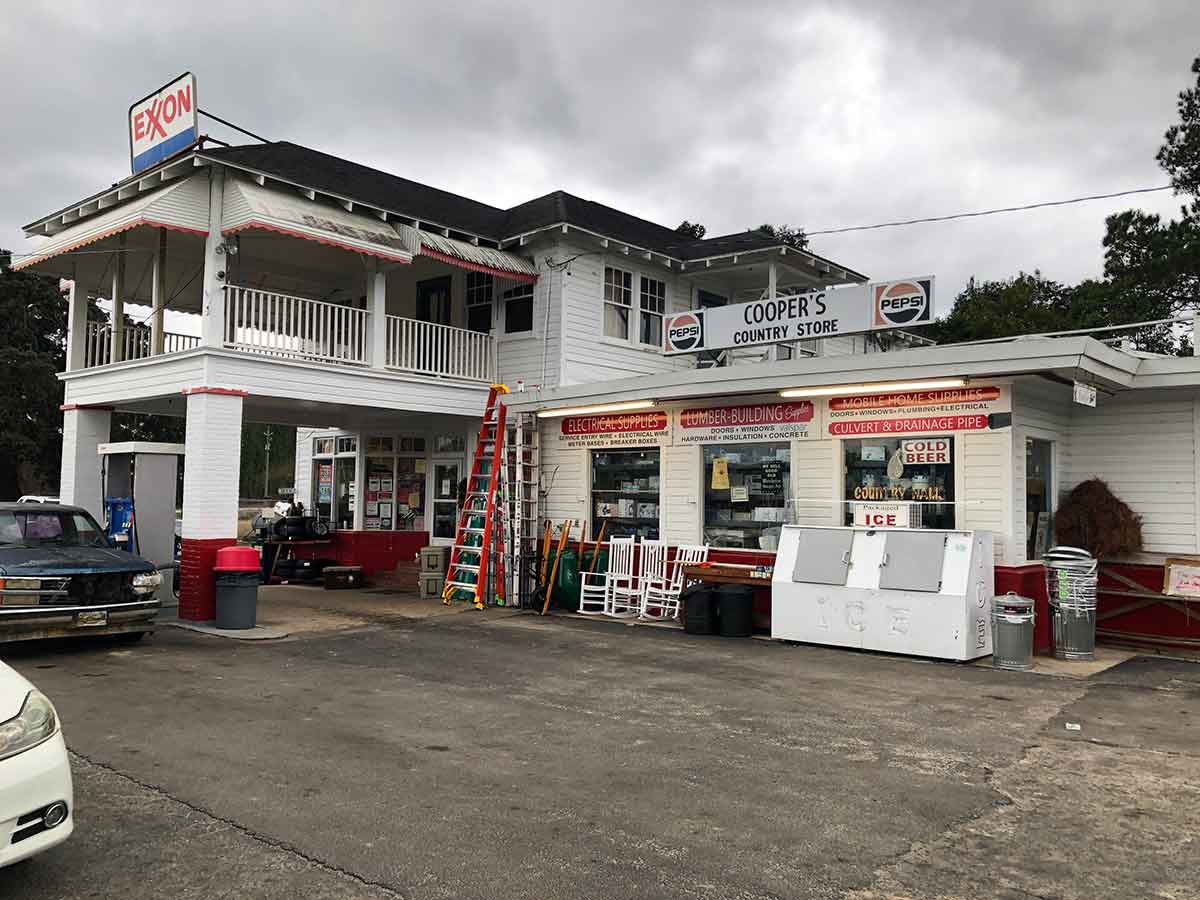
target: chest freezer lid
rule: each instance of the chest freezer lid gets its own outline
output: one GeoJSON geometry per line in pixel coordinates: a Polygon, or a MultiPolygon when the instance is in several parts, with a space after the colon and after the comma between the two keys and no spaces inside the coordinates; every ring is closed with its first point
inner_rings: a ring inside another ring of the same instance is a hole
{"type": "Polygon", "coordinates": [[[938,531],[888,531],[885,546],[885,561],[880,571],[879,588],[911,591],[936,592],[940,591],[945,551],[946,533],[938,531]]]}
{"type": "Polygon", "coordinates": [[[798,542],[792,582],[842,585],[846,582],[854,533],[853,529],[834,529],[807,528],[798,530],[798,542]]]}

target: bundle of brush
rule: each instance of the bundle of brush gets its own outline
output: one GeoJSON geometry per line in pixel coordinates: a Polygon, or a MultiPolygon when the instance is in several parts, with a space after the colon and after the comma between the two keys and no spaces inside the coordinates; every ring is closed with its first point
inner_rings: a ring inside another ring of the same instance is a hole
{"type": "Polygon", "coordinates": [[[1087,549],[1095,558],[1107,558],[1140,551],[1143,545],[1142,520],[1130,507],[1114,495],[1105,482],[1099,479],[1092,479],[1075,486],[1063,500],[1054,518],[1055,541],[1059,544],[1087,549]]]}

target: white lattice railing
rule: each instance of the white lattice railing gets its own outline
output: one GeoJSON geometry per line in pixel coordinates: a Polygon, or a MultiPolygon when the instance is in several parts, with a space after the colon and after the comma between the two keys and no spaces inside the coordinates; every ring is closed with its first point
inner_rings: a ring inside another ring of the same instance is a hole
{"type": "Polygon", "coordinates": [[[492,383],[495,379],[495,341],[489,334],[401,317],[387,316],[386,366],[393,369],[492,383]]]}
{"type": "MultiPolygon", "coordinates": [[[[112,335],[112,325],[90,321],[86,326],[84,364],[88,368],[111,363],[112,335]]],[[[122,360],[126,361],[146,358],[152,356],[152,331],[148,325],[128,325],[124,328],[122,360]]],[[[166,332],[164,336],[164,353],[180,352],[198,346],[200,342],[200,336],[166,332]]]]}
{"type": "Polygon", "coordinates": [[[229,285],[225,290],[225,346],[239,350],[280,357],[323,361],[344,364],[365,364],[368,338],[367,311],[337,304],[229,285]]]}

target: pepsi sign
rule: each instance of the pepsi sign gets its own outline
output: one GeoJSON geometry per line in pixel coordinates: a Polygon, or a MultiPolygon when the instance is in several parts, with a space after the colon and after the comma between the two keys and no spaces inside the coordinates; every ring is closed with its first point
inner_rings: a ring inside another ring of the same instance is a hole
{"type": "Polygon", "coordinates": [[[692,352],[704,349],[704,311],[689,311],[668,318],[664,331],[664,353],[692,352]]]}
{"type": "Polygon", "coordinates": [[[932,322],[932,278],[871,284],[873,303],[873,328],[880,329],[912,326],[932,322]]]}
{"type": "Polygon", "coordinates": [[[131,168],[134,175],[185,149],[198,140],[198,110],[195,77],[188,71],[153,93],[135,102],[129,109],[129,133],[131,168]]]}

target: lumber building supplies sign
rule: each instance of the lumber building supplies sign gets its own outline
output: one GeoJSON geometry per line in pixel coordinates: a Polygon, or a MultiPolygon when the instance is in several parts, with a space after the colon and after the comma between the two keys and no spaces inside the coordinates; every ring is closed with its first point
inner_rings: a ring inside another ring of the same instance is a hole
{"type": "Polygon", "coordinates": [[[561,421],[558,438],[559,444],[569,448],[609,448],[651,446],[669,446],[672,442],[671,415],[662,410],[650,410],[642,412],[572,416],[564,417],[561,421]]]}
{"type": "Polygon", "coordinates": [[[768,344],[915,326],[932,321],[933,276],[851,285],[725,306],[685,312],[666,317],[663,333],[663,351],[666,355],[768,344]]]}
{"type": "Polygon", "coordinates": [[[676,444],[693,444],[779,441],[805,439],[816,436],[815,407],[811,400],[681,409],[675,437],[676,444]]]}
{"type": "Polygon", "coordinates": [[[906,391],[865,395],[834,396],[829,398],[825,415],[825,433],[831,437],[952,433],[993,429],[1011,425],[1011,398],[1008,386],[969,385],[965,387],[922,391],[906,391]]]}

